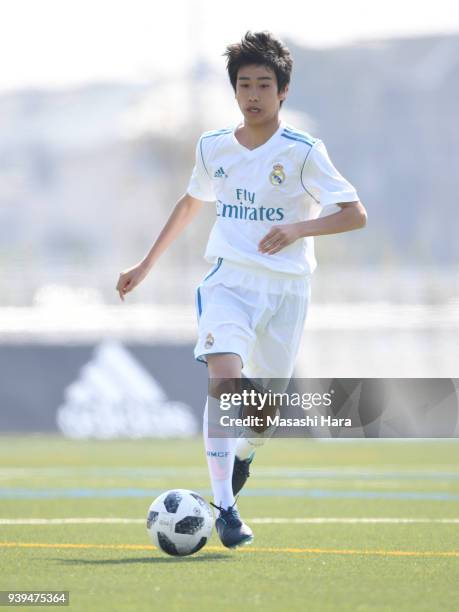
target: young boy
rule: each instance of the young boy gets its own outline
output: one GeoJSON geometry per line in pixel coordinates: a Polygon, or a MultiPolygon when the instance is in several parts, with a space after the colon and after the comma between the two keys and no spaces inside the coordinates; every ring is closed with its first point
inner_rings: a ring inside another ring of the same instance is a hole
{"type": "Polygon", "coordinates": [[[198,340],[195,349],[195,358],[207,364],[210,386],[204,416],[204,435],[215,506],[219,511],[216,528],[222,543],[230,549],[251,542],[254,534],[239,516],[234,497],[245,484],[255,449],[267,438],[250,432],[240,439],[209,437],[208,419],[221,390],[218,382],[212,387],[212,381],[235,381],[242,378],[289,379],[292,375],[310,296],[310,277],[316,266],[312,237],[357,229],[365,226],[367,216],[354,188],[333,166],[322,142],[280,120],[279,111],[287,95],[293,59],[283,43],[267,32],[247,32],[241,42],[226,47],[227,70],[244,121],[236,127],[203,133],[197,145],[195,165],[186,193],[179,200],[151,250],[139,264],[121,273],[117,287],[121,299],[144,279],[161,254],[201,210],[204,202],[215,201],[217,217],[209,238],[205,258],[215,264],[197,289],[196,302],[199,320],[198,340]],[[318,219],[323,207],[337,204],[341,211],[318,219]]]}

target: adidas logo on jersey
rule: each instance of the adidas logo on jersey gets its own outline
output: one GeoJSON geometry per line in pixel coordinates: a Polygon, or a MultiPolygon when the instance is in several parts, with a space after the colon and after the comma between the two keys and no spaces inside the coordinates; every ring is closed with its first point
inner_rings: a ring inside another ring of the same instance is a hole
{"type": "Polygon", "coordinates": [[[223,177],[227,178],[227,175],[224,170],[223,167],[219,167],[217,171],[214,174],[214,178],[223,178],[223,177]]]}

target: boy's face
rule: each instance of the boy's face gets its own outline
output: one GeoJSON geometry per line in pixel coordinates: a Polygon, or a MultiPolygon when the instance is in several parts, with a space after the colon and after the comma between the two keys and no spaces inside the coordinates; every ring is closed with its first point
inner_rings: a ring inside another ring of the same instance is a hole
{"type": "Polygon", "coordinates": [[[288,90],[287,86],[282,92],[278,93],[277,79],[275,74],[270,68],[260,65],[248,65],[239,69],[236,84],[236,99],[246,122],[252,124],[257,125],[262,124],[276,118],[279,112],[280,102],[285,99],[288,90]]]}

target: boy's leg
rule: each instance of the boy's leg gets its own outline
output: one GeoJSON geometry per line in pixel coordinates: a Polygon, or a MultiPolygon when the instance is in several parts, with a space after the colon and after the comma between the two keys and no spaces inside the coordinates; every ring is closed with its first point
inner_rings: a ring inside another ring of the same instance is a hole
{"type": "Polygon", "coordinates": [[[209,391],[204,418],[204,437],[207,459],[213,494],[215,504],[226,508],[234,504],[234,497],[231,483],[235,451],[237,438],[209,438],[209,419],[215,418],[218,414],[218,397],[221,392],[233,393],[237,390],[233,388],[235,380],[240,379],[242,363],[239,355],[231,354],[207,355],[209,382],[209,391]],[[221,388],[226,384],[225,389],[221,388]]]}
{"type": "MultiPolygon", "coordinates": [[[[245,461],[248,467],[257,449],[264,445],[265,441],[271,437],[276,429],[276,425],[268,425],[266,421],[266,417],[274,418],[279,411],[276,404],[265,397],[261,404],[257,398],[249,406],[245,406],[241,411],[241,417],[257,417],[259,425],[253,428],[249,426],[243,427],[240,437],[238,439],[236,449],[236,455],[238,459],[245,461]]],[[[271,392],[278,392],[277,386],[278,380],[274,379],[247,378],[244,386],[248,388],[249,392],[255,391],[255,398],[260,394],[262,395],[271,392]]],[[[285,390],[282,386],[281,393],[285,390]]]]}
{"type": "MultiPolygon", "coordinates": [[[[299,348],[310,299],[310,284],[305,280],[304,291],[297,295],[289,296],[282,299],[280,307],[275,315],[270,319],[263,332],[258,333],[256,346],[251,356],[250,361],[244,369],[245,374],[254,379],[266,379],[271,382],[270,387],[272,391],[283,393],[287,387],[294,370],[294,365],[299,348]]],[[[264,444],[274,433],[276,427],[272,426],[261,434],[254,432],[252,436],[249,429],[238,439],[236,450],[234,492],[238,492],[244,485],[249,475],[249,466],[257,449],[264,444]]]]}
{"type": "Polygon", "coordinates": [[[209,391],[204,418],[204,435],[209,472],[211,480],[215,506],[219,511],[219,515],[216,521],[216,529],[222,542],[226,547],[231,548],[250,543],[253,539],[252,531],[240,518],[235,502],[232,486],[232,477],[237,438],[213,438],[208,435],[212,433],[212,421],[219,413],[219,399],[220,393],[232,393],[236,391],[237,380],[240,380],[242,363],[239,355],[231,354],[215,354],[207,356],[209,375],[209,391]],[[209,422],[211,426],[209,433],[209,422]]]}
{"type": "MultiPolygon", "coordinates": [[[[247,409],[241,411],[241,417],[254,416],[261,418],[261,425],[253,429],[249,426],[242,428],[242,432],[237,441],[232,482],[234,496],[244,487],[246,482],[250,475],[250,466],[255,456],[256,451],[266,443],[272,436],[277,428],[275,424],[270,425],[266,424],[266,417],[274,417],[279,411],[276,405],[268,402],[263,405],[263,410],[259,410],[256,403],[247,409]]],[[[258,393],[265,393],[269,390],[276,393],[276,380],[271,379],[266,390],[260,380],[257,380],[257,386],[249,385],[258,393]]]]}

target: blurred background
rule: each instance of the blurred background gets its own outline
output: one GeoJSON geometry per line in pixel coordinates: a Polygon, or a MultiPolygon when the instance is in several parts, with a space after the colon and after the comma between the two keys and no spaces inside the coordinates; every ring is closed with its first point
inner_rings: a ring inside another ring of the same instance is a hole
{"type": "Polygon", "coordinates": [[[370,217],[366,230],[315,239],[319,265],[313,280],[312,300],[296,370],[297,377],[457,377],[459,358],[459,263],[457,174],[459,165],[459,11],[454,0],[412,3],[389,0],[310,3],[236,0],[225,6],[205,0],[174,0],[158,5],[148,1],[3,0],[0,27],[0,391],[0,431],[60,431],[72,437],[161,436],[196,434],[206,391],[206,368],[194,362],[192,351],[196,335],[194,291],[209,267],[202,257],[215,213],[213,204],[189,227],[138,289],[121,305],[115,287],[120,271],[137,263],[147,252],[186,186],[193,166],[196,141],[201,132],[238,123],[240,116],[225,70],[223,50],[249,30],[269,29],[284,40],[294,56],[293,80],[283,114],[286,120],[324,140],[336,167],[355,185],[370,217]]]}

